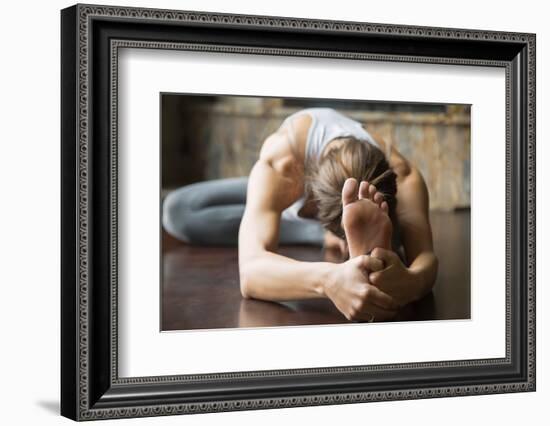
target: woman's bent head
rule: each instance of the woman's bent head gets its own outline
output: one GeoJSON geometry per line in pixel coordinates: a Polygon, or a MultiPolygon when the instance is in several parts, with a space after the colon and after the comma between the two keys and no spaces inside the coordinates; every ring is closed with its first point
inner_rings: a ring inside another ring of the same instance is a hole
{"type": "Polygon", "coordinates": [[[324,227],[340,237],[345,239],[345,235],[341,225],[343,208],[342,203],[342,188],[347,178],[355,178],[358,182],[366,181],[376,186],[378,192],[383,194],[389,208],[389,215],[393,218],[396,202],[396,175],[391,169],[382,151],[372,144],[363,142],[353,138],[338,138],[327,145],[326,150],[316,164],[310,170],[306,171],[306,188],[318,205],[318,218],[324,227]]]}

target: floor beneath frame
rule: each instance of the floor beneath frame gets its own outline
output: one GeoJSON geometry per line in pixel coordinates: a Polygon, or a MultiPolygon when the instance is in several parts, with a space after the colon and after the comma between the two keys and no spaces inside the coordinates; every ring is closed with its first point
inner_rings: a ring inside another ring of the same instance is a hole
{"type": "MultiPolygon", "coordinates": [[[[311,300],[277,303],[242,299],[239,289],[237,258],[237,248],[217,247],[198,247],[186,245],[164,234],[163,238],[161,311],[162,331],[177,330],[325,324],[335,324],[348,322],[328,300],[311,300]]],[[[439,261],[438,277],[433,292],[417,303],[405,307],[396,320],[403,321],[470,319],[470,210],[456,212],[432,212],[430,217],[434,238],[434,245],[439,261]]],[[[327,260],[327,254],[320,248],[305,246],[290,246],[279,249],[282,254],[298,259],[310,261],[327,260]]]]}

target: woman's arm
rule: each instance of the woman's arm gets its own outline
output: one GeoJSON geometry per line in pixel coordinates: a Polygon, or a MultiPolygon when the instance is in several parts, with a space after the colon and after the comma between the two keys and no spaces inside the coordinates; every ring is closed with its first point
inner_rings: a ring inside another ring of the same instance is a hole
{"type": "Polygon", "coordinates": [[[295,184],[290,178],[278,173],[268,161],[260,159],[254,166],[250,174],[247,195],[247,202],[239,232],[239,263],[241,291],[244,297],[250,297],[268,300],[287,300],[319,297],[323,297],[323,283],[329,279],[331,265],[323,262],[300,262],[275,253],[277,249],[281,212],[297,198],[294,190],[295,184]]]}
{"type": "Polygon", "coordinates": [[[435,283],[437,272],[438,262],[434,252],[432,232],[429,216],[429,196],[426,184],[421,174],[417,168],[411,166],[411,171],[403,180],[398,189],[396,214],[401,232],[403,244],[410,271],[414,274],[419,283],[420,297],[429,292],[435,283]]]}
{"type": "Polygon", "coordinates": [[[398,173],[398,183],[396,216],[399,226],[408,265],[403,265],[396,254],[382,249],[375,249],[372,255],[386,262],[386,269],[370,274],[371,282],[398,300],[402,305],[421,298],[429,292],[435,283],[438,267],[438,260],[434,253],[431,226],[429,220],[429,195],[424,179],[418,170],[408,164],[403,164],[401,173],[398,173]]]}

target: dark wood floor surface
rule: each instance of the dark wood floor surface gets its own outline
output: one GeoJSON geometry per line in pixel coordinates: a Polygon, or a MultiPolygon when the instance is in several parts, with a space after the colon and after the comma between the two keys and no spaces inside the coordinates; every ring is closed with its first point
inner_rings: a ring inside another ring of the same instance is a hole
{"type": "MultiPolygon", "coordinates": [[[[237,247],[197,247],[183,244],[165,234],[163,238],[161,310],[161,330],[178,330],[325,324],[335,324],[348,322],[329,300],[309,300],[279,303],[242,299],[239,288],[237,257],[237,247]]],[[[439,273],[433,292],[419,302],[406,306],[395,320],[402,321],[465,319],[470,318],[470,211],[449,212],[431,212],[431,221],[434,238],[435,250],[439,260],[439,273]]],[[[308,261],[330,260],[322,248],[305,246],[289,246],[280,248],[280,253],[293,258],[308,261]]]]}

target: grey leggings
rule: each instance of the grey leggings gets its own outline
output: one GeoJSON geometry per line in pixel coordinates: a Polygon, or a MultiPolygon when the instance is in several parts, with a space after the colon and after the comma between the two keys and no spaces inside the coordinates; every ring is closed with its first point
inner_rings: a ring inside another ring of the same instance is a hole
{"type": "MultiPolygon", "coordinates": [[[[237,177],[199,182],[182,187],[168,194],[164,200],[162,212],[162,221],[164,229],[174,237],[191,244],[206,245],[237,245],[239,228],[246,202],[247,177],[237,177]]],[[[281,220],[279,242],[283,244],[305,244],[322,245],[324,234],[323,229],[319,222],[312,220],[295,220],[287,219],[283,216],[281,220]]]]}

